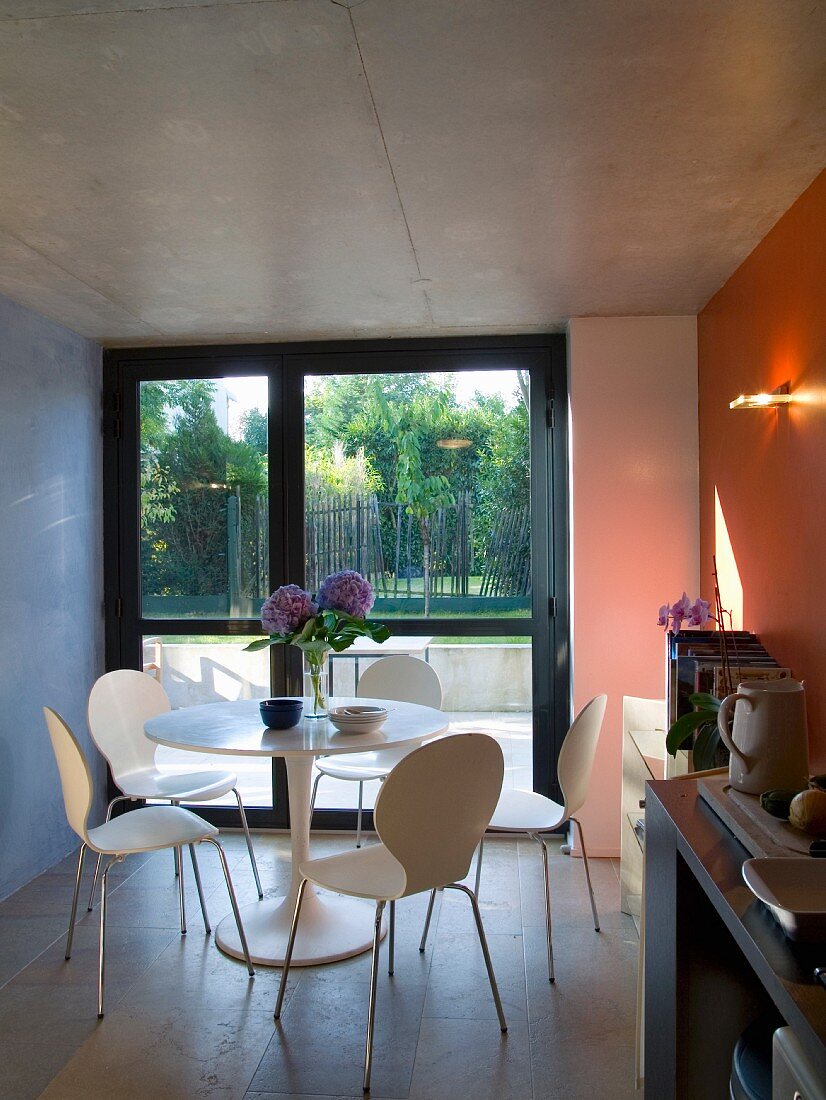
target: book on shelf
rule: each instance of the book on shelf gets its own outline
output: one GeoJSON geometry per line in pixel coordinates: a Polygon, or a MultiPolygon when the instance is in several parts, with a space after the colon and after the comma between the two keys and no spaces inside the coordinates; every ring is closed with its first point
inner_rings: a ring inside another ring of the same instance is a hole
{"type": "MultiPolygon", "coordinates": [[[[726,694],[724,653],[720,631],[681,631],[667,636],[667,711],[669,727],[681,716],[694,710],[689,697],[696,692],[706,692],[720,699],[726,694]]],[[[733,691],[739,682],[749,679],[778,679],[791,677],[791,670],[780,666],[760,642],[758,636],[748,631],[727,631],[725,635],[726,649],[733,691]]]]}
{"type": "MultiPolygon", "coordinates": [[[[774,666],[749,665],[742,663],[731,663],[732,685],[732,690],[736,692],[738,684],[751,680],[775,680],[791,678],[791,669],[774,666]]],[[[726,692],[724,670],[721,664],[714,669],[714,683],[712,693],[718,698],[722,698],[726,692]]]]}

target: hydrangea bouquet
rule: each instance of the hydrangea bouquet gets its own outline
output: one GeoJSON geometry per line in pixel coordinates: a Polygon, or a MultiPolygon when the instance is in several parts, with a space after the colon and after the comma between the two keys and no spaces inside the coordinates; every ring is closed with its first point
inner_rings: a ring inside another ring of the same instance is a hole
{"type": "Polygon", "coordinates": [[[303,651],[311,705],[307,717],[323,717],[327,712],[326,670],[328,653],[345,651],[360,637],[368,637],[377,642],[384,642],[391,634],[386,625],[367,618],[375,599],[371,584],[355,570],[345,570],[325,577],[314,599],[308,592],[293,584],[281,586],[262,604],[261,623],[269,637],[256,640],[245,648],[251,651],[257,651],[272,645],[293,644],[303,651]]]}

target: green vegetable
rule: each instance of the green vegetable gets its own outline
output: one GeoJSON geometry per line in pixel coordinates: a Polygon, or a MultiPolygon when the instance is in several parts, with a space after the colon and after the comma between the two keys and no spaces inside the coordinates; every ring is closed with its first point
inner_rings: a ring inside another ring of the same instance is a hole
{"type": "Polygon", "coordinates": [[[774,817],[786,820],[789,816],[791,802],[799,792],[798,790],[773,789],[765,792],[760,796],[760,802],[763,809],[774,817]]]}

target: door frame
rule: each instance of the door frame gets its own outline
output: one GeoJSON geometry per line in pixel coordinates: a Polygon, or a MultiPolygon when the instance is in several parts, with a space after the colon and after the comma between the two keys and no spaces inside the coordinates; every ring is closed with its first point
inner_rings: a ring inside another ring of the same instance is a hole
{"type": "MultiPolygon", "coordinates": [[[[103,361],[104,602],[106,630],[106,669],[141,666],[141,640],[144,635],[213,633],[257,637],[262,633],[257,619],[144,619],[140,613],[139,496],[139,382],[259,374],[269,377],[269,457],[270,583],[300,582],[304,574],[303,521],[304,495],[303,444],[303,393],[306,374],[382,373],[527,368],[530,374],[532,608],[530,618],[515,620],[532,639],[534,789],[559,800],[556,761],[571,718],[567,341],[564,334],[544,335],[126,348],[106,350],[103,361]]],[[[477,619],[404,619],[406,634],[495,635],[502,633],[501,620],[491,616],[477,619]]],[[[273,809],[249,808],[249,825],[259,828],[288,828],[289,817],[285,766],[273,760],[273,809]]],[[[276,692],[300,694],[300,654],[271,647],[271,682],[276,692]]],[[[317,810],[312,823],[319,828],[354,828],[356,811],[317,810]]],[[[237,826],[237,811],[205,805],[198,810],[220,827],[237,826]]],[[[365,811],[365,827],[372,827],[372,813],[365,811]]]]}

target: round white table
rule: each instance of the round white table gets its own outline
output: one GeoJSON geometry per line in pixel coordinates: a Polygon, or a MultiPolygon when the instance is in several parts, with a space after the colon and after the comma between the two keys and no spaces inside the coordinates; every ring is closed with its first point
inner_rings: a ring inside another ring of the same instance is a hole
{"type": "MultiPolygon", "coordinates": [[[[252,961],[260,965],[282,966],[300,880],[299,865],[310,858],[310,802],[314,758],[324,756],[417,745],[448,730],[448,717],[439,710],[411,703],[345,698],[330,700],[330,706],[350,703],[387,705],[391,712],[383,727],[373,734],[343,735],[326,719],[303,719],[300,725],[286,730],[271,730],[263,726],[257,700],[213,703],[170,711],[146,722],[145,731],[151,741],[177,749],[222,755],[284,757],[287,768],[291,830],[292,877],[287,897],[258,901],[241,909],[252,961]]],[[[373,904],[338,895],[320,894],[308,883],[291,966],[312,965],[344,959],[372,948],[373,904]]],[[[226,954],[244,958],[234,919],[229,915],[216,928],[216,943],[226,954]]]]}

